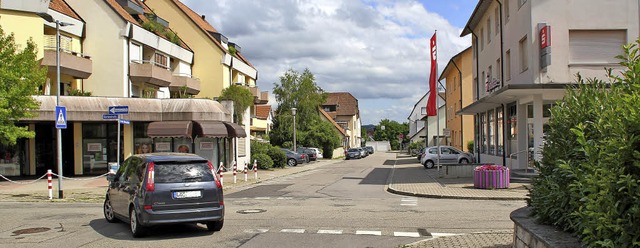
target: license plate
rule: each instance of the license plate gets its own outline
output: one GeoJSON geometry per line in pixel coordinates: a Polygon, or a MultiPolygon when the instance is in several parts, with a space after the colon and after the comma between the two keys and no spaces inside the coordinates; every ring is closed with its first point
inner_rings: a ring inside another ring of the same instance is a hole
{"type": "Polygon", "coordinates": [[[178,199],[189,198],[197,198],[201,197],[201,191],[175,191],[177,192],[173,192],[173,194],[174,198],[178,199]]]}

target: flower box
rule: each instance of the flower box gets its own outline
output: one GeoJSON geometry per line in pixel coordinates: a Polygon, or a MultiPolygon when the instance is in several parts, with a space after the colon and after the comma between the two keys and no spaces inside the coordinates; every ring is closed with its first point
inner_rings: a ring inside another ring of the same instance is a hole
{"type": "Polygon", "coordinates": [[[498,189],[509,188],[510,178],[510,172],[508,168],[504,166],[488,165],[484,165],[478,166],[474,169],[474,187],[482,189],[498,189]]]}

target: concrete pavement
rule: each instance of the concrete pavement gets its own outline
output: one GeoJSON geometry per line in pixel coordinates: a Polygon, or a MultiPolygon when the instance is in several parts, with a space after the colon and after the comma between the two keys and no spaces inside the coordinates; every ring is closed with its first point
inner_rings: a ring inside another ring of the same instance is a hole
{"type": "MultiPolygon", "coordinates": [[[[473,188],[473,178],[439,178],[437,169],[426,169],[418,163],[417,158],[401,153],[389,152],[382,155],[387,159],[384,164],[394,167],[388,179],[387,191],[397,194],[421,197],[463,199],[494,200],[515,200],[524,201],[528,196],[527,184],[512,183],[510,189],[498,189],[490,190],[473,188]]],[[[411,244],[407,244],[406,247],[511,247],[513,236],[513,231],[498,230],[492,231],[439,237],[435,237],[411,244]]],[[[107,181],[104,176],[99,177],[80,177],[63,179],[64,199],[58,199],[58,183],[54,176],[53,183],[53,202],[102,202],[107,186],[107,181]]],[[[261,182],[284,176],[303,172],[342,161],[343,160],[322,160],[299,166],[273,170],[269,171],[263,170],[258,171],[258,180],[254,179],[253,170],[248,173],[248,180],[244,181],[244,174],[238,173],[235,185],[231,172],[226,172],[223,177],[225,194],[240,191],[261,182]]],[[[22,180],[8,181],[0,176],[0,201],[48,201],[47,181],[46,177],[39,180],[22,180]]]]}

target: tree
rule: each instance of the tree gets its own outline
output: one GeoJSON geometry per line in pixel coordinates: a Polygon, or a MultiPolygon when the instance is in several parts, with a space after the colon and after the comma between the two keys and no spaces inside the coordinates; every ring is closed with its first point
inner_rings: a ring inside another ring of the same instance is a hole
{"type": "Polygon", "coordinates": [[[340,145],[340,138],[332,125],[323,121],[320,117],[319,109],[326,100],[327,95],[321,88],[316,85],[314,75],[306,68],[302,74],[291,69],[284,73],[280,78],[280,83],[274,83],[274,88],[273,92],[276,98],[278,105],[274,122],[274,127],[270,135],[270,140],[272,144],[281,146],[286,142],[293,141],[293,118],[291,109],[296,107],[296,132],[298,143],[305,146],[319,146],[326,150],[328,149],[332,150],[340,145]]]}
{"type": "Polygon", "coordinates": [[[408,123],[403,123],[401,124],[395,121],[390,120],[386,119],[381,120],[379,125],[377,125],[374,134],[374,139],[378,141],[387,140],[389,141],[393,150],[396,150],[400,148],[400,142],[405,143],[407,140],[407,135],[409,130],[408,123]],[[383,131],[382,126],[385,126],[383,131]]]}
{"type": "Polygon", "coordinates": [[[15,126],[20,119],[35,117],[35,110],[39,109],[40,103],[31,96],[36,95],[38,87],[46,78],[47,69],[41,66],[37,59],[36,45],[31,38],[23,50],[19,50],[13,34],[6,35],[0,26],[0,143],[10,145],[15,145],[18,138],[32,138],[36,135],[33,131],[29,131],[27,127],[15,126]]]}
{"type": "Polygon", "coordinates": [[[246,88],[241,86],[235,85],[231,85],[231,86],[223,90],[219,99],[222,100],[229,100],[233,101],[234,111],[233,118],[236,123],[242,124],[243,114],[247,108],[253,105],[254,95],[246,88]]]}

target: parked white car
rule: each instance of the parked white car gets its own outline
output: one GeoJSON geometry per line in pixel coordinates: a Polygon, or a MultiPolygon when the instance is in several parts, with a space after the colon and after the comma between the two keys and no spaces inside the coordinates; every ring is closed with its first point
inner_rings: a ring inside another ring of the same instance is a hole
{"type": "Polygon", "coordinates": [[[310,149],[314,151],[315,151],[316,155],[317,158],[319,159],[323,158],[322,152],[317,148],[311,147],[307,148],[310,149]]]}

